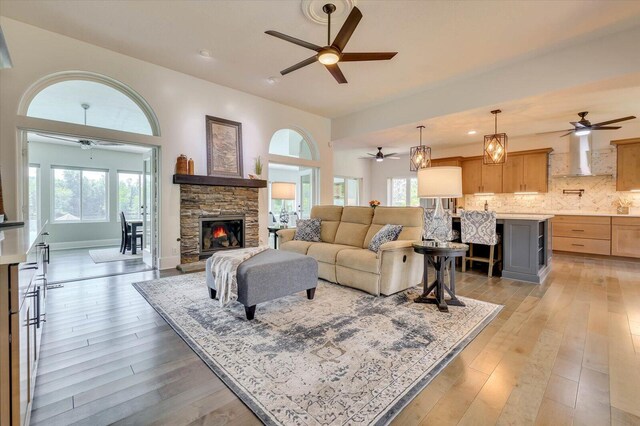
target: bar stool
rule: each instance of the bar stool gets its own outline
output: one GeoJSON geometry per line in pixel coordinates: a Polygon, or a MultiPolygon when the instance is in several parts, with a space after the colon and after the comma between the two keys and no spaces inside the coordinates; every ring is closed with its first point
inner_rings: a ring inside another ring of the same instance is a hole
{"type": "Polygon", "coordinates": [[[492,211],[464,211],[461,213],[461,236],[462,242],[469,245],[469,257],[465,256],[462,260],[462,272],[466,271],[466,264],[469,260],[472,268],[474,261],[489,263],[488,277],[492,277],[494,264],[502,262],[501,239],[497,233],[496,226],[496,213],[492,211]],[[477,257],[473,255],[474,244],[486,245],[489,246],[489,258],[477,257]],[[495,260],[495,246],[498,245],[498,258],[495,260]]]}

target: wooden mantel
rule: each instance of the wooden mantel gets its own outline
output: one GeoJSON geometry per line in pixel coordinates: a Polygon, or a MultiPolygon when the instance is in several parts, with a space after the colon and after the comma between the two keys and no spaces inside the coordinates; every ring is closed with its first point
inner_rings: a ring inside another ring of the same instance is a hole
{"type": "Polygon", "coordinates": [[[237,187],[260,188],[267,188],[267,180],[253,179],[234,178],[198,175],[173,174],[173,183],[176,184],[199,185],[210,186],[237,187]]]}

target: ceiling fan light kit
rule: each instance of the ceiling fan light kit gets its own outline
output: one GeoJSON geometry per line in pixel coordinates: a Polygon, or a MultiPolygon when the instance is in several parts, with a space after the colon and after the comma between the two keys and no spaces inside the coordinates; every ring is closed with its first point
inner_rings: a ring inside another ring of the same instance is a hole
{"type": "Polygon", "coordinates": [[[344,52],[345,47],[362,18],[362,14],[358,8],[354,6],[348,16],[346,20],[331,44],[331,15],[336,11],[336,7],[333,3],[328,3],[323,6],[323,12],[327,14],[327,21],[328,25],[327,34],[327,46],[320,46],[270,29],[264,33],[289,42],[316,52],[316,54],[296,64],[281,71],[281,74],[284,75],[319,61],[324,66],[339,84],[344,84],[348,81],[337,64],[340,62],[351,62],[368,61],[391,60],[398,52],[362,52],[352,53],[344,52]]]}
{"type": "Polygon", "coordinates": [[[431,166],[431,148],[427,146],[422,144],[422,131],[425,127],[424,125],[420,125],[416,127],[420,130],[420,145],[418,146],[411,147],[410,152],[410,171],[417,171],[431,166]]]}
{"type": "Polygon", "coordinates": [[[489,165],[496,165],[505,163],[507,156],[507,148],[508,138],[506,133],[497,133],[497,115],[502,111],[498,109],[490,112],[494,115],[494,134],[484,136],[483,163],[489,165]]]}

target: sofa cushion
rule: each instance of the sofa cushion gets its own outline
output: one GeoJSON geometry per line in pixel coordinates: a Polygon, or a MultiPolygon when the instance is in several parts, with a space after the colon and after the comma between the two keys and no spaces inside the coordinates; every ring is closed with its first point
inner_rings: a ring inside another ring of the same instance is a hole
{"type": "Polygon", "coordinates": [[[296,229],[295,233],[294,240],[306,241],[315,242],[320,242],[321,219],[317,218],[298,220],[296,224],[296,229]]]}
{"type": "Polygon", "coordinates": [[[311,211],[310,217],[321,219],[321,232],[320,237],[322,242],[332,243],[335,241],[335,237],[342,214],[343,207],[339,206],[334,206],[324,205],[322,206],[314,206],[311,211]]]}
{"type": "Polygon", "coordinates": [[[379,250],[381,245],[385,243],[397,240],[399,235],[403,229],[402,225],[387,224],[382,227],[374,236],[369,244],[368,249],[376,254],[379,250]]]}
{"type": "Polygon", "coordinates": [[[306,255],[310,246],[317,243],[306,241],[292,240],[280,244],[279,249],[286,251],[293,252],[306,255]]]}
{"type": "Polygon", "coordinates": [[[367,249],[358,249],[354,250],[343,250],[338,253],[337,258],[336,265],[358,270],[366,272],[378,274],[379,273],[378,264],[379,259],[378,259],[377,254],[367,249]]]}
{"type": "Polygon", "coordinates": [[[380,206],[375,209],[372,220],[372,224],[369,229],[365,238],[362,248],[367,248],[374,235],[386,224],[392,224],[403,225],[403,228],[397,240],[421,240],[423,228],[423,207],[392,207],[380,206]]]}
{"type": "Polygon", "coordinates": [[[369,207],[359,207],[351,206],[349,207],[344,207],[341,219],[335,238],[335,243],[340,244],[348,245],[361,248],[370,226],[373,215],[373,209],[369,207]]]}
{"type": "Polygon", "coordinates": [[[326,243],[313,243],[309,248],[306,254],[314,258],[318,261],[330,264],[335,264],[338,252],[345,250],[353,250],[357,248],[345,245],[326,243]]]}

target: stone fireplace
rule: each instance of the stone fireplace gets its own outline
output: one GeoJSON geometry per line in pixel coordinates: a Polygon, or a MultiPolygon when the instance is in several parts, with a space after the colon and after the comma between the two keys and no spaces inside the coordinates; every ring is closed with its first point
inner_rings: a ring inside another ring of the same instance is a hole
{"type": "Polygon", "coordinates": [[[193,263],[208,257],[217,250],[225,250],[243,247],[257,247],[259,243],[259,188],[267,186],[265,181],[251,181],[244,179],[217,178],[204,176],[196,176],[174,175],[174,183],[180,183],[180,251],[182,264],[193,263]],[[258,187],[247,186],[260,184],[258,187]]]}
{"type": "Polygon", "coordinates": [[[200,250],[200,258],[206,258],[215,252],[221,250],[226,250],[244,247],[245,221],[244,216],[205,216],[200,218],[199,246],[200,250]]]}

